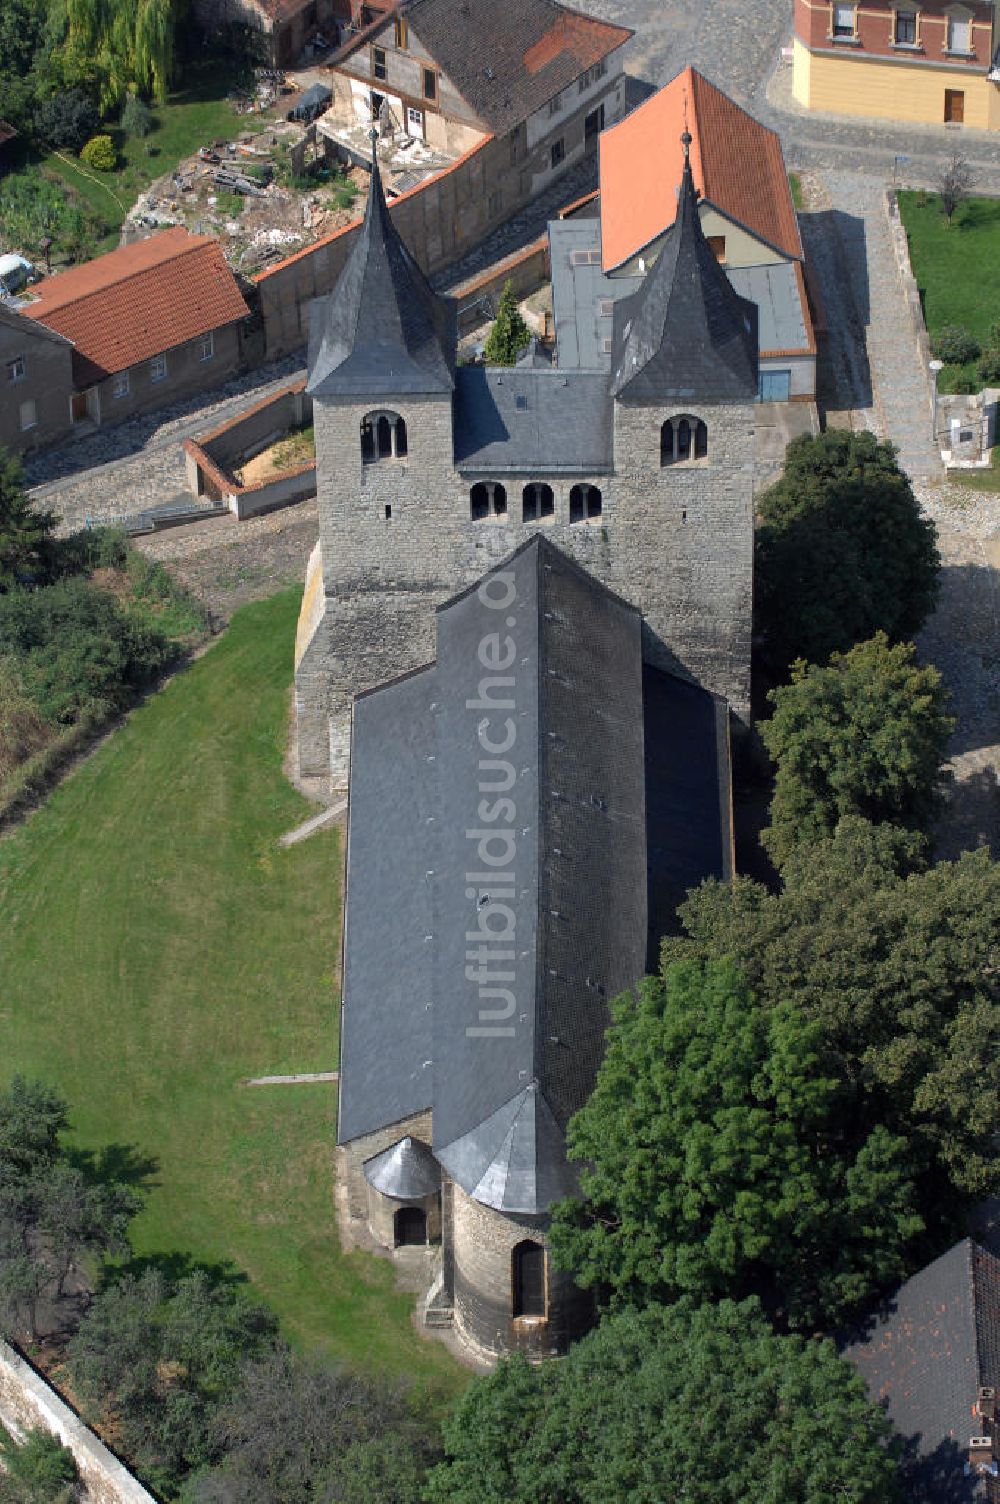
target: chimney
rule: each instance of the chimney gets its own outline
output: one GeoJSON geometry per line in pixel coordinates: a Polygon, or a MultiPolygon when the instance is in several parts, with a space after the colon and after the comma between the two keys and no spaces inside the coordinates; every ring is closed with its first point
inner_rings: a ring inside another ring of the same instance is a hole
{"type": "Polygon", "coordinates": [[[978,1390],[977,1402],[975,1410],[976,1416],[992,1422],[995,1418],[996,1412],[996,1389],[991,1386],[981,1386],[978,1390]]]}
{"type": "Polygon", "coordinates": [[[968,1464],[968,1471],[973,1474],[982,1473],[988,1473],[995,1474],[996,1466],[993,1456],[993,1445],[992,1438],[987,1435],[973,1435],[969,1441],[968,1464]]]}

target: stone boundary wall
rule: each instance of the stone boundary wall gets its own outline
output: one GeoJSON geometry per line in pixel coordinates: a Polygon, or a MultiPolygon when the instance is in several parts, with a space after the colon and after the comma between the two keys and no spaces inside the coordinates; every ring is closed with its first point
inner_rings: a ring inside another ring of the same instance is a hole
{"type": "Polygon", "coordinates": [[[451,295],[458,301],[458,322],[460,331],[471,328],[495,315],[500,295],[507,280],[512,280],[518,299],[523,298],[538,290],[550,278],[549,245],[547,234],[542,234],[536,241],[493,264],[485,271],[451,289],[451,295]]]}
{"type": "Polygon", "coordinates": [[[238,519],[255,516],[316,494],[316,464],[312,460],[277,472],[272,479],[245,486],[235,479],[233,469],[274,443],[292,428],[301,425],[311,416],[312,402],[305,392],[306,378],[301,378],[195,439],[184,440],[188,484],[194,495],[223,501],[238,519]]]}
{"type": "Polygon", "coordinates": [[[41,1427],[53,1434],[72,1452],[91,1504],[155,1504],[155,1500],[22,1355],[0,1338],[0,1421],[17,1431],[41,1427]]]}
{"type": "MultiPolygon", "coordinates": [[[[932,354],[922,309],[918,287],[912,270],[906,233],[899,212],[898,199],[895,189],[886,190],[885,205],[890,236],[911,323],[922,359],[926,379],[932,354]]],[[[928,380],[928,409],[933,419],[934,398],[931,385],[928,380]]]]}

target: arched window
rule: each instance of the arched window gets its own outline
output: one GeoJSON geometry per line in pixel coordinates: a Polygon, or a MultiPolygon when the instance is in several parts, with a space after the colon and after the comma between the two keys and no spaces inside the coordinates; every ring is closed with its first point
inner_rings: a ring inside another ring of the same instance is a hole
{"type": "Polygon", "coordinates": [[[602,512],[602,493],[597,487],[587,483],[573,485],[570,492],[570,523],[590,521],[600,517],[602,512]]]}
{"type": "Polygon", "coordinates": [[[543,1246],[531,1240],[525,1240],[515,1246],[512,1252],[512,1310],[515,1317],[523,1316],[546,1317],[546,1274],[545,1251],[543,1246]]]}
{"type": "Polygon", "coordinates": [[[424,1246],[427,1241],[426,1213],[419,1207],[403,1206],[394,1215],[394,1241],[396,1247],[409,1246],[424,1246]]]}
{"type": "Polygon", "coordinates": [[[360,428],[361,451],[363,463],[371,463],[384,459],[397,459],[407,456],[407,438],[405,421],[395,412],[370,412],[362,418],[360,428]]]}
{"type": "Polygon", "coordinates": [[[470,489],[470,516],[473,521],[489,520],[493,518],[506,518],[507,506],[506,492],[503,485],[497,482],[478,482],[470,489]]]}
{"type": "Polygon", "coordinates": [[[543,483],[531,482],[524,487],[522,501],[524,522],[535,521],[554,516],[554,495],[551,487],[543,483]]]}
{"type": "Polygon", "coordinates": [[[665,421],[661,426],[660,441],[660,464],[664,466],[705,458],[708,452],[708,428],[700,418],[686,415],[679,415],[665,421]]]}

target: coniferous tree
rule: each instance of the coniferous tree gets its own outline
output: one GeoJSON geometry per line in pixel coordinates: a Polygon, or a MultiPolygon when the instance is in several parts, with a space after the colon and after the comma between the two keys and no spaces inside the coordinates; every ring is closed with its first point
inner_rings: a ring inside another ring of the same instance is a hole
{"type": "Polygon", "coordinates": [[[520,351],[528,344],[531,337],[529,329],[521,313],[512,280],[508,280],[502,290],[497,316],[484,346],[484,358],[487,364],[498,366],[510,366],[514,364],[520,351]]]}

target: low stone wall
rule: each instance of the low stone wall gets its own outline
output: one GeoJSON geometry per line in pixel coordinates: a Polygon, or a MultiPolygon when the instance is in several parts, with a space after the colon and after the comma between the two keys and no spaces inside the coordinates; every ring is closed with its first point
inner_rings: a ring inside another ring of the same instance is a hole
{"type": "Polygon", "coordinates": [[[550,278],[549,248],[548,235],[544,234],[528,246],[493,264],[485,271],[451,289],[451,295],[458,301],[458,320],[460,331],[473,327],[496,315],[500,295],[506,282],[510,280],[519,299],[523,299],[539,289],[550,278]]]}
{"type": "Polygon", "coordinates": [[[312,403],[305,391],[304,377],[194,440],[184,441],[188,484],[193,494],[223,501],[239,520],[308,498],[316,493],[316,468],[314,460],[282,470],[266,481],[244,486],[232,472],[296,427],[303,425],[311,417],[312,403]]]}
{"type": "Polygon", "coordinates": [[[90,1504],[156,1504],[154,1499],[30,1364],[14,1349],[0,1338],[0,1422],[17,1433],[40,1427],[55,1435],[72,1452],[90,1504]]]}

